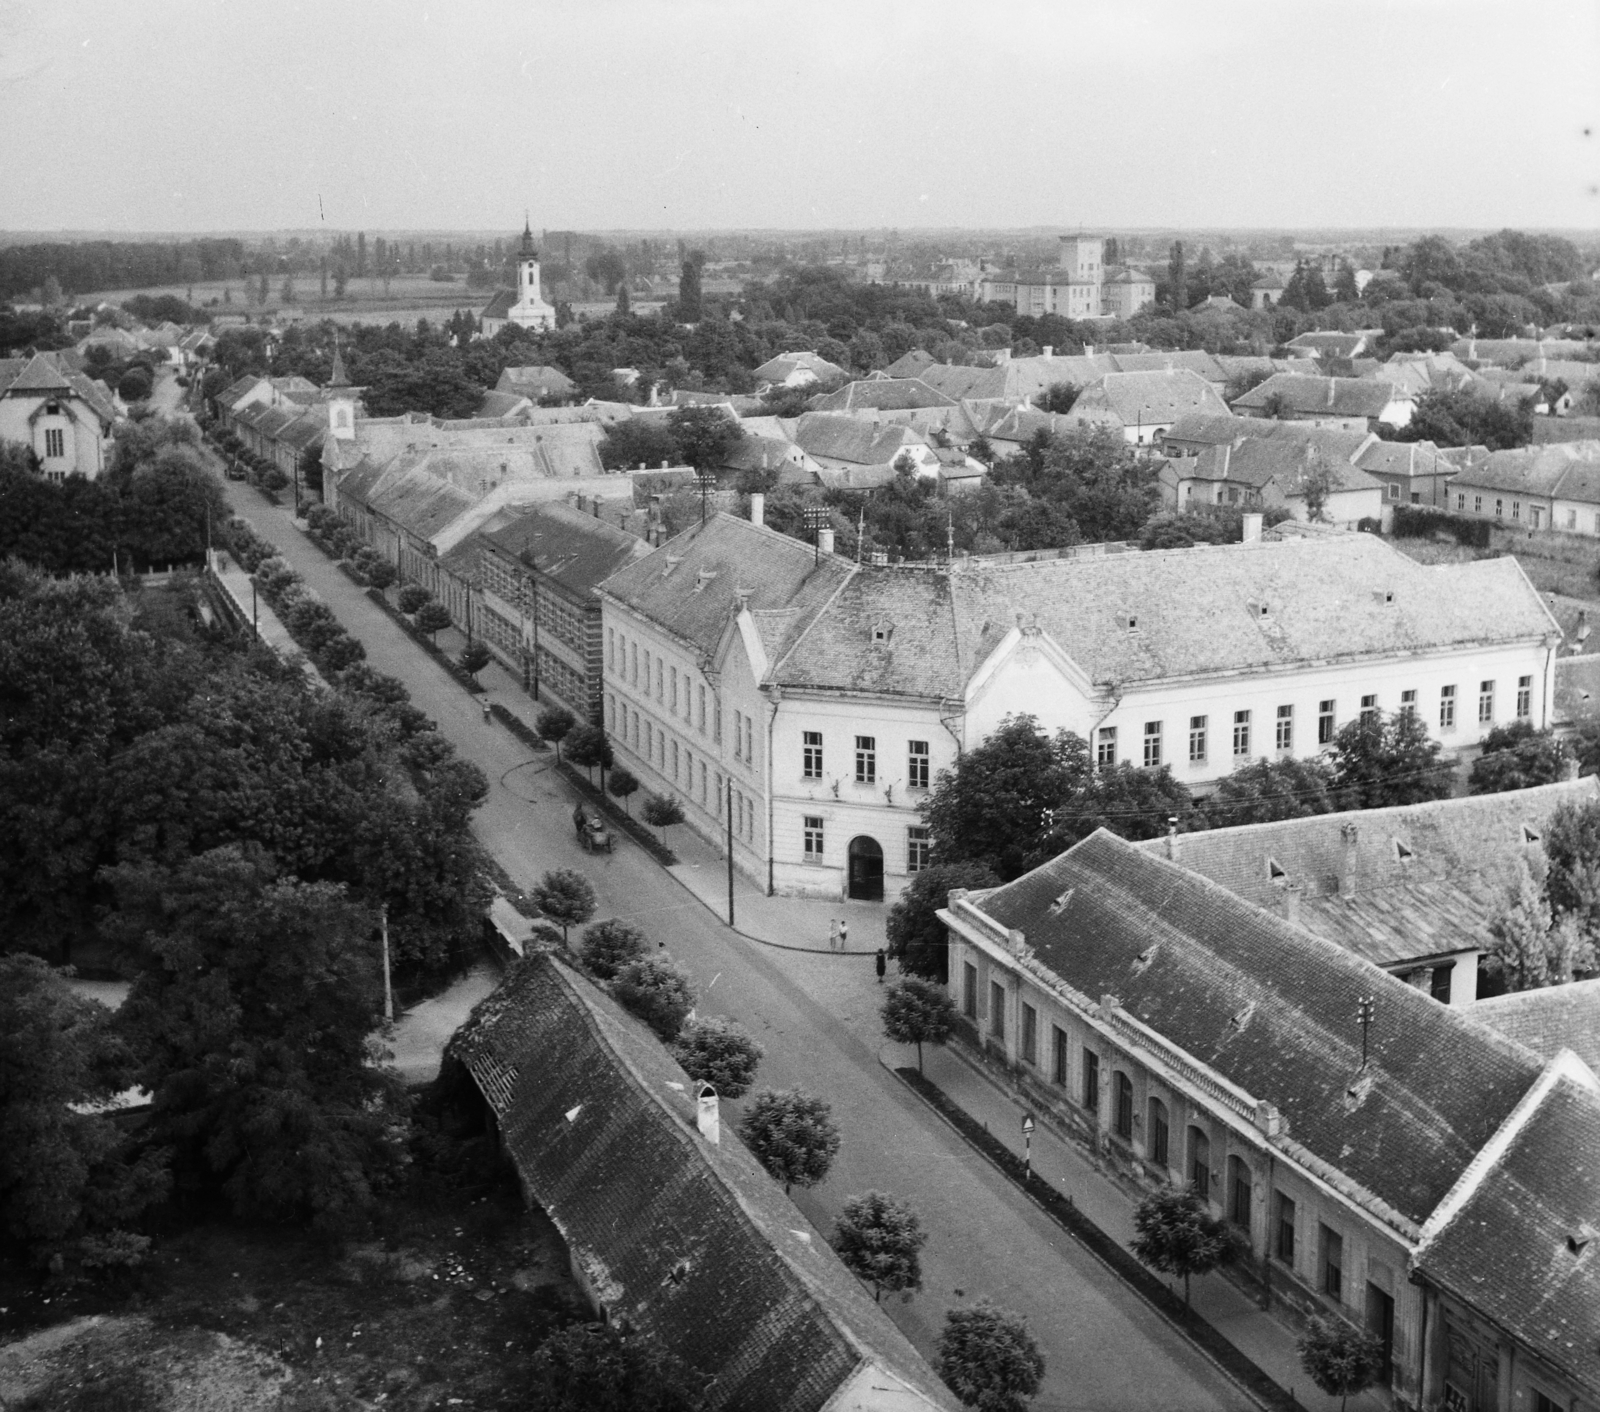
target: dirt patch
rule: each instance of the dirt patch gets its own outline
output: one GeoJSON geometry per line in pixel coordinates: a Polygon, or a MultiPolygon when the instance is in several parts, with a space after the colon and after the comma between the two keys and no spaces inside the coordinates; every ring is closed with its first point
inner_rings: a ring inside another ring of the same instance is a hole
{"type": "Polygon", "coordinates": [[[118,1296],[95,1284],[63,1284],[9,1269],[0,1278],[0,1335],[14,1338],[0,1348],[0,1406],[38,1412],[248,1412],[271,1406],[284,1412],[348,1412],[379,1407],[411,1412],[454,1407],[480,1412],[525,1406],[528,1358],[550,1331],[584,1313],[559,1236],[543,1214],[526,1210],[513,1183],[498,1182],[489,1192],[460,1185],[389,1206],[378,1239],[333,1251],[299,1232],[216,1218],[161,1238],[136,1291],[118,1296]]]}

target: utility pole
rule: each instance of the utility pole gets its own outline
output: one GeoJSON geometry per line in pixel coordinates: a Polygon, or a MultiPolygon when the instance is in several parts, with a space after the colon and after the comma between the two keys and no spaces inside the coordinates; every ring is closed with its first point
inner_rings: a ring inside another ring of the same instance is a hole
{"type": "Polygon", "coordinates": [[[715,488],[716,482],[714,477],[701,473],[695,477],[695,485],[700,490],[702,503],[702,512],[701,523],[703,527],[706,523],[708,511],[708,496],[710,491],[715,488]]]}
{"type": "Polygon", "coordinates": [[[733,812],[733,788],[731,775],[726,781],[727,886],[728,894],[728,925],[733,929],[735,918],[734,889],[734,861],[733,812]]]}
{"type": "Polygon", "coordinates": [[[831,516],[829,510],[824,507],[814,507],[803,510],[804,526],[814,534],[814,564],[820,563],[820,530],[829,524],[831,516]]]}
{"type": "Polygon", "coordinates": [[[384,983],[384,1013],[386,1025],[392,1026],[394,1019],[389,940],[387,920],[387,903],[380,905],[380,918],[384,983]]]}
{"type": "Polygon", "coordinates": [[[1362,1029],[1363,1051],[1361,1069],[1365,1070],[1368,1060],[1369,1029],[1375,1017],[1375,997],[1370,995],[1360,999],[1358,1003],[1357,1017],[1362,1029]]]}

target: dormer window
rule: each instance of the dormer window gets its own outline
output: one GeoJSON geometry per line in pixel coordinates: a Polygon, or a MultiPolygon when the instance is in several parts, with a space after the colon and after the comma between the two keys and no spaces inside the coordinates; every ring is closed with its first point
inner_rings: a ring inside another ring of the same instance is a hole
{"type": "Polygon", "coordinates": [[[1287,872],[1277,861],[1269,857],[1267,863],[1269,879],[1276,884],[1286,881],[1287,872]]]}
{"type": "Polygon", "coordinates": [[[1399,839],[1394,839],[1394,845],[1397,861],[1403,864],[1414,858],[1414,851],[1407,845],[1399,839]]]}
{"type": "Polygon", "coordinates": [[[697,575],[696,582],[691,592],[698,593],[702,591],[717,578],[717,573],[713,571],[701,570],[697,575]]]}
{"type": "Polygon", "coordinates": [[[884,624],[873,625],[871,633],[871,640],[875,643],[887,643],[891,639],[893,630],[892,625],[884,624]]]}
{"type": "Polygon", "coordinates": [[[1522,840],[1526,844],[1535,844],[1541,842],[1541,834],[1525,823],[1521,825],[1522,840]]]}

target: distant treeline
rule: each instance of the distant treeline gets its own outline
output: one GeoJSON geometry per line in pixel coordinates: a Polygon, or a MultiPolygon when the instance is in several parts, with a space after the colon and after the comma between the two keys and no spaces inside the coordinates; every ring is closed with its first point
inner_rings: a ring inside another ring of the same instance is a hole
{"type": "Polygon", "coordinates": [[[244,271],[246,254],[243,242],[236,238],[211,238],[170,242],[122,242],[44,243],[0,248],[0,298],[24,298],[53,280],[66,297],[103,289],[150,287],[238,277],[244,271]]]}

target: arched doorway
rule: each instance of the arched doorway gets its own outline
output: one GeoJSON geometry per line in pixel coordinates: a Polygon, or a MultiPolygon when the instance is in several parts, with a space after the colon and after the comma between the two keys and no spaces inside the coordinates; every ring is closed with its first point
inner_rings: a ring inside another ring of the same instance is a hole
{"type": "Polygon", "coordinates": [[[848,898],[856,900],[882,901],[883,897],[883,852],[876,840],[864,835],[852,839],[848,847],[848,898]]]}

